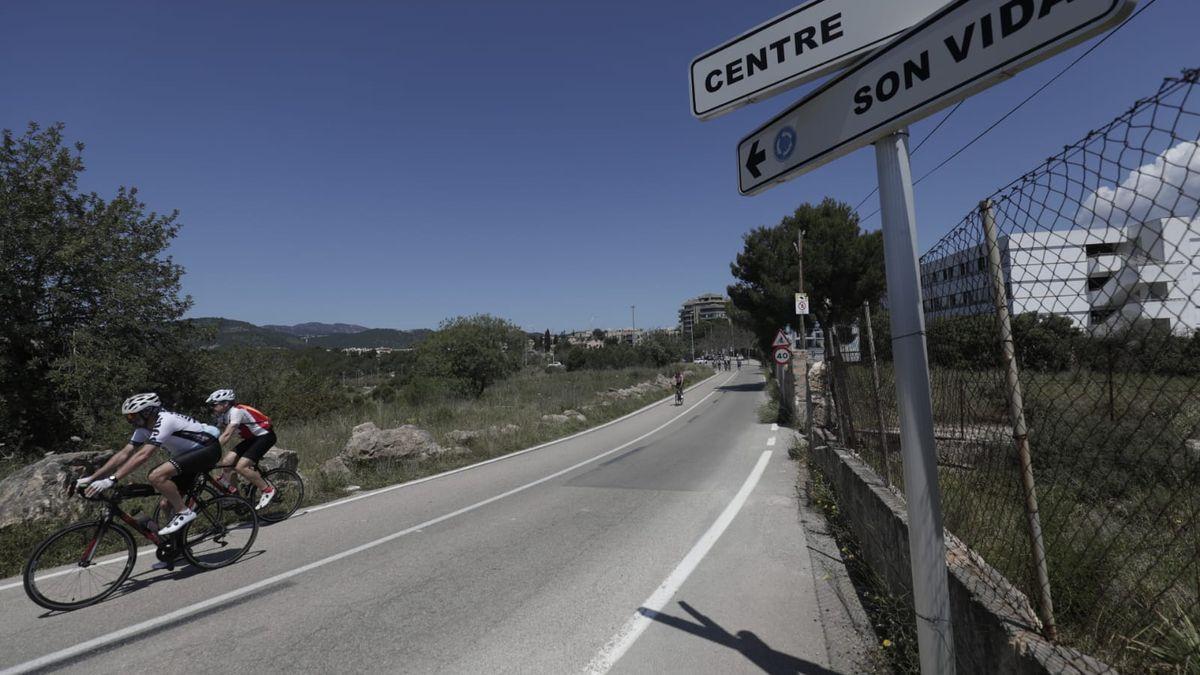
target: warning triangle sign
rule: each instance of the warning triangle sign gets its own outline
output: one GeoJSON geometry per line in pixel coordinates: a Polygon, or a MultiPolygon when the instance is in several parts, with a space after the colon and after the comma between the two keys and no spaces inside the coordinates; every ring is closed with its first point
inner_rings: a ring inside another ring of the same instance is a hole
{"type": "Polygon", "coordinates": [[[773,347],[790,347],[790,342],[782,329],[777,332],[777,334],[772,344],[773,347]]]}

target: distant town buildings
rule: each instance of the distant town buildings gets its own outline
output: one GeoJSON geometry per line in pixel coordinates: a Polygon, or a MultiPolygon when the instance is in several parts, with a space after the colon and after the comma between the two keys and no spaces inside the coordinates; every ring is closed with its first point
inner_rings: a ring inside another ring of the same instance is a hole
{"type": "Polygon", "coordinates": [[[701,321],[727,318],[726,305],[729,299],[720,294],[709,293],[695,297],[684,302],[679,312],[679,326],[681,334],[690,334],[695,324],[701,321]]]}
{"type": "MultiPolygon", "coordinates": [[[[1176,332],[1189,332],[1200,328],[1200,269],[1195,261],[1200,257],[1200,219],[1166,218],[1120,227],[1042,231],[1016,234],[998,239],[1010,311],[1015,315],[1032,311],[1062,315],[1093,334],[1106,334],[1140,320],[1148,320],[1176,332]]],[[[925,310],[928,318],[989,313],[993,311],[984,244],[922,263],[921,268],[925,310]]]]}

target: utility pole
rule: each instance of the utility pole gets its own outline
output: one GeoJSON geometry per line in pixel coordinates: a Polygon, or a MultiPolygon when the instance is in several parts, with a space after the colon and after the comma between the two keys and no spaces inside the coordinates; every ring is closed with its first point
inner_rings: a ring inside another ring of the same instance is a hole
{"type": "Polygon", "coordinates": [[[636,312],[635,314],[636,306],[631,304],[631,344],[636,343],[636,312]]]}

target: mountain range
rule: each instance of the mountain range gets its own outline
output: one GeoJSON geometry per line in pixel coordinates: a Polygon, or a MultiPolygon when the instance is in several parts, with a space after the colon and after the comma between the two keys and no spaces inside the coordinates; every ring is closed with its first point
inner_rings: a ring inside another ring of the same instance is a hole
{"type": "Polygon", "coordinates": [[[410,348],[433,332],[429,329],[404,330],[371,328],[350,324],[309,322],[290,326],[278,325],[268,325],[260,326],[247,322],[219,317],[204,317],[191,320],[201,326],[215,327],[215,338],[210,346],[218,348],[232,346],[247,346],[298,349],[309,347],[321,347],[334,349],[383,347],[396,348],[410,348]]]}

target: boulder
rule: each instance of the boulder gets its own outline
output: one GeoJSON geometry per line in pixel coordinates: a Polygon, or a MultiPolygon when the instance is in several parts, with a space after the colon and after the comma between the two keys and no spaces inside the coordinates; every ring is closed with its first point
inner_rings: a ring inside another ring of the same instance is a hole
{"type": "Polygon", "coordinates": [[[283,468],[295,471],[298,467],[298,456],[296,452],[276,446],[267,452],[262,458],[259,463],[260,467],[263,471],[267,471],[278,468],[283,468]]]}
{"type": "Polygon", "coordinates": [[[502,425],[495,425],[488,427],[488,432],[494,435],[502,435],[514,433],[520,431],[521,427],[515,424],[509,423],[502,425]]]}
{"type": "Polygon", "coordinates": [[[429,432],[412,425],[404,425],[400,427],[388,429],[379,429],[373,422],[367,422],[354,427],[351,437],[339,456],[349,464],[369,464],[384,460],[393,460],[415,458],[422,458],[443,453],[444,449],[436,443],[429,432]]]}
{"type": "Polygon", "coordinates": [[[340,456],[335,456],[322,464],[318,471],[327,478],[335,482],[348,482],[352,479],[353,475],[350,469],[340,456]]]}
{"type": "Polygon", "coordinates": [[[561,414],[546,414],[541,417],[541,420],[546,423],[555,424],[564,424],[570,421],[568,416],[561,414]]]}
{"type": "Polygon", "coordinates": [[[568,410],[563,412],[563,416],[564,415],[574,421],[579,422],[586,422],[587,418],[581,413],[577,411],[573,410],[568,410]]]}
{"type": "Polygon", "coordinates": [[[79,498],[68,498],[63,486],[69,476],[73,480],[95,470],[115,454],[110,451],[85,451],[49,455],[17,471],[0,482],[0,528],[31,520],[73,519],[83,517],[93,503],[79,498]]]}

